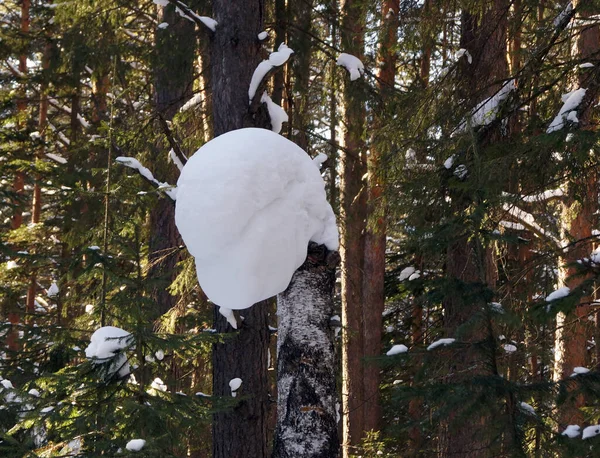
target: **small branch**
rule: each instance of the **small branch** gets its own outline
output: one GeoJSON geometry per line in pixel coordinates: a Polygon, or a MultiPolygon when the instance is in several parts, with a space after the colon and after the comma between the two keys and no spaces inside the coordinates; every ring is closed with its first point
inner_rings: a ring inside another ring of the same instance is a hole
{"type": "Polygon", "coordinates": [[[184,3],[179,0],[167,0],[172,4],[178,9],[179,9],[178,14],[183,17],[195,23],[199,26],[203,28],[205,27],[213,33],[216,31],[217,21],[209,17],[205,16],[200,16],[193,11],[184,3]]]}
{"type": "MultiPolygon", "coordinates": [[[[149,169],[145,167],[135,158],[123,156],[119,156],[114,160],[117,162],[135,170],[145,179],[159,190],[161,190],[174,201],[176,200],[176,187],[165,182],[161,182],[157,180],[149,169]]],[[[120,149],[114,148],[117,149],[120,153],[120,149]]]]}
{"type": "Polygon", "coordinates": [[[163,116],[159,114],[158,117],[160,124],[172,150],[173,150],[181,164],[184,165],[187,163],[187,158],[181,149],[179,145],[175,139],[172,132],[163,116]]]}
{"type": "Polygon", "coordinates": [[[559,239],[552,235],[547,233],[535,220],[532,214],[528,213],[514,205],[506,204],[503,204],[503,208],[509,215],[529,229],[532,232],[544,239],[553,243],[558,249],[562,249],[562,245],[559,239]]]}

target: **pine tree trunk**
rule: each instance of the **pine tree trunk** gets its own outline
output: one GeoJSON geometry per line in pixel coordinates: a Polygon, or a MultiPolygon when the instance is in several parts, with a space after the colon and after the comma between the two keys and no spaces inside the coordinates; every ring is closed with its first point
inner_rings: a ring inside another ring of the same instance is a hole
{"type": "MultiPolygon", "coordinates": [[[[461,11],[461,48],[467,49],[472,57],[472,63],[461,62],[462,78],[461,90],[466,99],[478,102],[495,93],[500,87],[508,72],[508,64],[506,56],[507,42],[507,18],[510,4],[507,0],[495,0],[480,16],[466,10],[461,11]]],[[[484,352],[472,344],[491,339],[489,323],[484,322],[465,330],[460,328],[486,306],[481,295],[471,297],[458,291],[444,300],[444,323],[448,337],[456,337],[457,330],[461,329],[460,340],[471,344],[449,360],[449,374],[447,378],[450,383],[459,383],[476,375],[493,375],[495,364],[491,352],[484,352]]],[[[466,229],[456,235],[447,252],[447,275],[450,280],[457,280],[464,285],[462,289],[477,287],[481,285],[494,286],[497,276],[491,249],[483,244],[478,235],[466,229]]],[[[494,412],[483,411],[474,418],[467,420],[456,417],[450,418],[446,428],[442,456],[447,457],[469,456],[475,458],[485,458],[493,455],[491,434],[486,429],[494,412]]],[[[459,215],[465,212],[474,196],[453,196],[454,213],[459,215]]],[[[477,140],[482,148],[500,139],[499,133],[494,131],[477,140]]]]}
{"type": "MultiPolygon", "coordinates": [[[[346,77],[344,91],[344,121],[345,125],[340,194],[342,275],[342,320],[343,330],[342,363],[343,441],[345,458],[356,451],[355,447],[359,445],[364,434],[364,415],[363,404],[365,397],[363,382],[363,364],[362,357],[364,349],[363,338],[362,294],[364,259],[364,232],[366,224],[366,193],[364,189],[363,177],[366,172],[365,121],[366,117],[365,96],[361,79],[352,82],[346,77]]],[[[363,2],[356,0],[346,0],[342,5],[341,50],[362,59],[364,55],[365,6],[363,2]]]]}
{"type": "Polygon", "coordinates": [[[335,458],[339,452],[339,442],[337,426],[338,400],[336,387],[334,333],[330,320],[334,313],[335,268],[339,260],[339,255],[311,242],[309,246],[307,260],[295,273],[288,288],[278,296],[278,315],[279,319],[277,352],[278,364],[278,419],[274,445],[273,458],[335,458]]]}
{"type": "MultiPolygon", "coordinates": [[[[268,301],[263,301],[240,313],[245,319],[239,323],[238,335],[225,342],[213,345],[213,396],[231,396],[229,381],[234,378],[241,378],[240,402],[232,411],[215,413],[213,424],[213,458],[225,458],[266,457],[268,452],[267,441],[268,412],[269,402],[268,398],[269,386],[267,374],[269,333],[268,328],[268,301]]],[[[213,17],[219,24],[211,42],[211,71],[214,135],[218,136],[229,131],[245,127],[267,127],[269,120],[263,115],[249,112],[248,89],[253,72],[260,61],[260,43],[257,36],[263,29],[263,18],[264,6],[262,1],[249,1],[213,0],[213,17]]],[[[234,331],[215,307],[215,327],[218,333],[228,333],[234,331]]]]}
{"type": "MultiPolygon", "coordinates": [[[[158,22],[166,22],[171,25],[166,29],[156,29],[154,84],[154,98],[158,114],[166,120],[171,120],[183,104],[192,96],[196,43],[194,39],[194,24],[176,13],[173,5],[157,6],[158,22]]],[[[150,228],[149,255],[150,269],[148,275],[154,282],[152,294],[157,305],[159,314],[164,314],[175,306],[176,300],[167,289],[176,277],[176,265],[179,260],[178,249],[182,241],[175,225],[173,201],[166,196],[162,196],[150,212],[150,228]]],[[[154,150],[151,161],[154,172],[164,181],[174,184],[178,177],[178,169],[168,161],[168,146],[159,143],[154,150]]]]}
{"type": "MultiPolygon", "coordinates": [[[[363,354],[366,359],[381,355],[382,319],[385,302],[384,286],[386,237],[386,211],[383,191],[385,187],[385,181],[382,163],[383,141],[375,137],[372,143],[368,164],[368,195],[367,216],[368,222],[365,233],[364,260],[364,268],[362,302],[364,346],[363,354]]],[[[395,79],[396,55],[394,48],[397,41],[399,0],[385,0],[381,11],[382,29],[379,52],[378,88],[382,108],[378,112],[383,113],[389,94],[393,93],[395,79]]],[[[367,362],[364,368],[364,431],[380,431],[381,409],[379,401],[380,366],[367,362]]],[[[382,128],[382,122],[375,113],[375,133],[382,128]]]]}
{"type": "MultiPolygon", "coordinates": [[[[560,279],[563,285],[573,289],[580,285],[585,279],[580,276],[572,277],[578,270],[568,265],[589,256],[593,249],[591,236],[597,220],[595,214],[598,208],[598,173],[592,169],[583,176],[576,177],[570,185],[562,205],[562,238],[565,245],[572,243],[560,261],[560,279]]],[[[554,376],[555,380],[567,379],[573,372],[574,366],[587,367],[590,360],[587,349],[587,342],[594,336],[594,327],[589,319],[592,309],[590,305],[579,305],[569,316],[562,313],[557,314],[555,341],[555,359],[554,376]]],[[[600,26],[595,25],[585,25],[577,39],[573,57],[584,62],[600,52],[600,26]]],[[[583,424],[585,415],[578,409],[585,404],[584,396],[578,396],[559,408],[559,431],[570,424],[583,424]]],[[[593,103],[589,103],[583,112],[578,113],[580,129],[595,129],[591,119],[593,103]]],[[[588,72],[579,71],[578,87],[586,87],[591,92],[588,72]]],[[[583,20],[596,13],[585,7],[585,2],[576,2],[576,7],[583,7],[577,16],[583,20]]],[[[583,304],[591,302],[591,298],[585,297],[580,300],[583,304]]]]}

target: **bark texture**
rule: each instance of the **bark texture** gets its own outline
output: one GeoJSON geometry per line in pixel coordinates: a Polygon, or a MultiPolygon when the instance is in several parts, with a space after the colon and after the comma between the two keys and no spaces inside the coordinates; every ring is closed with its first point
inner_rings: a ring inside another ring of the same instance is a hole
{"type": "Polygon", "coordinates": [[[278,296],[278,314],[279,318],[277,355],[278,359],[278,417],[273,454],[273,458],[335,458],[339,452],[339,441],[337,428],[338,402],[336,391],[334,333],[330,320],[334,313],[335,268],[339,260],[339,255],[311,242],[306,262],[295,272],[288,288],[278,296]]]}
{"type": "MultiPolygon", "coordinates": [[[[381,355],[382,323],[382,315],[385,303],[384,285],[386,238],[386,210],[383,192],[385,185],[382,161],[384,144],[383,139],[373,138],[368,164],[368,224],[366,228],[364,255],[363,299],[363,307],[364,357],[368,359],[381,355]]],[[[396,64],[395,46],[397,41],[399,0],[386,0],[383,4],[381,15],[383,27],[383,37],[380,43],[379,52],[378,86],[381,106],[381,114],[394,87],[396,64]]],[[[380,430],[381,412],[379,398],[380,366],[367,362],[364,368],[364,431],[376,431],[380,430]]],[[[382,131],[382,122],[376,114],[374,131],[382,131]]]]}
{"type": "MultiPolygon", "coordinates": [[[[267,374],[269,333],[268,328],[268,301],[263,301],[241,312],[245,320],[238,320],[239,328],[238,335],[222,343],[215,344],[213,348],[213,396],[231,396],[229,381],[239,376],[243,382],[239,392],[240,402],[232,411],[215,413],[213,424],[213,458],[239,458],[254,457],[259,458],[267,456],[268,399],[269,387],[267,374]]],[[[214,137],[244,127],[269,127],[268,114],[250,111],[248,90],[252,74],[261,59],[260,50],[261,46],[257,36],[263,29],[264,6],[262,1],[249,1],[213,0],[213,17],[218,23],[216,32],[211,39],[211,79],[214,137]]],[[[215,307],[215,327],[218,333],[235,332],[215,307]]]]}
{"type": "MultiPolygon", "coordinates": [[[[569,245],[568,249],[560,260],[560,279],[563,285],[573,290],[586,280],[580,276],[573,276],[577,271],[572,264],[589,255],[593,249],[592,238],[592,230],[596,227],[598,202],[598,175],[594,168],[576,177],[570,185],[562,205],[562,218],[563,224],[561,237],[564,245],[569,245]]],[[[588,305],[591,301],[591,297],[584,297],[574,311],[567,315],[560,312],[557,316],[557,325],[555,337],[555,359],[554,376],[555,380],[568,379],[573,372],[574,367],[588,367],[589,359],[587,347],[594,334],[594,325],[588,318],[592,312],[592,306],[588,305]]],[[[596,24],[587,24],[577,38],[573,52],[573,58],[584,61],[592,58],[600,52],[600,27],[596,24]]],[[[586,97],[591,97],[592,101],[584,105],[578,114],[580,129],[596,129],[591,119],[592,107],[597,97],[598,84],[589,82],[590,73],[580,70],[576,86],[587,88],[586,97]]],[[[559,429],[571,424],[584,424],[584,414],[578,409],[585,404],[584,396],[577,396],[559,408],[559,429]]],[[[586,2],[577,2],[576,7],[583,7],[578,14],[579,18],[585,20],[595,13],[584,7],[586,2]]]]}
{"type": "MultiPolygon", "coordinates": [[[[364,416],[363,405],[365,397],[363,382],[363,331],[362,300],[364,257],[364,232],[366,224],[366,194],[362,177],[366,174],[365,121],[366,117],[365,94],[361,79],[352,82],[345,78],[344,95],[344,147],[341,158],[340,214],[342,223],[341,232],[342,282],[342,323],[343,327],[342,368],[343,434],[344,457],[357,450],[351,448],[359,445],[364,433],[364,416]]],[[[342,25],[340,30],[341,48],[346,52],[362,59],[364,55],[364,37],[365,17],[364,2],[356,0],[346,0],[342,5],[342,25]]]]}

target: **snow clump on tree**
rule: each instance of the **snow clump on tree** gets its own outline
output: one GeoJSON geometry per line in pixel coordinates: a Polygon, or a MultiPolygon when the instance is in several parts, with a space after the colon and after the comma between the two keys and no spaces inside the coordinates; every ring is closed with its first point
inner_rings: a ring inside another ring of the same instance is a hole
{"type": "Polygon", "coordinates": [[[338,250],[338,231],[333,211],[326,199],[324,183],[316,163],[299,147],[285,138],[265,129],[247,128],[226,133],[205,144],[187,162],[178,181],[178,193],[175,216],[176,224],[190,252],[194,256],[199,283],[206,294],[215,303],[228,309],[245,309],[260,301],[276,295],[286,289],[295,271],[305,261],[309,240],[324,245],[330,250],[338,250]]]}

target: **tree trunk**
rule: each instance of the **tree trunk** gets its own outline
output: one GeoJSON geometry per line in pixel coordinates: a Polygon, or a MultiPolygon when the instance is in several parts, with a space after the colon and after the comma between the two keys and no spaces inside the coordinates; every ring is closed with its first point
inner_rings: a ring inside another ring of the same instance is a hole
{"type": "MultiPolygon", "coordinates": [[[[158,22],[167,22],[171,25],[166,29],[156,29],[154,88],[154,98],[158,114],[166,120],[171,120],[186,101],[193,95],[194,65],[196,46],[194,24],[176,13],[173,4],[165,6],[157,6],[158,22]]],[[[173,201],[164,195],[150,211],[150,226],[149,257],[150,267],[148,275],[154,282],[152,295],[158,307],[158,313],[162,315],[175,306],[176,299],[167,289],[176,277],[177,272],[176,265],[179,260],[178,249],[182,241],[175,225],[173,201]]],[[[153,151],[152,166],[157,175],[169,183],[175,183],[178,176],[178,169],[168,161],[168,147],[160,142],[153,151]]]]}
{"type": "MultiPolygon", "coordinates": [[[[363,177],[366,172],[365,122],[366,116],[365,102],[366,98],[363,83],[360,79],[352,83],[346,78],[344,90],[344,121],[345,125],[340,194],[342,277],[342,321],[343,329],[342,362],[343,439],[345,457],[354,452],[364,435],[364,415],[363,404],[365,397],[363,385],[363,335],[362,296],[364,256],[364,235],[366,216],[366,193],[364,189],[363,177]]],[[[365,16],[364,3],[356,0],[346,0],[342,6],[341,47],[343,51],[353,55],[360,59],[364,58],[364,38],[365,16]]]]}
{"type": "MultiPolygon", "coordinates": [[[[491,355],[478,349],[472,344],[491,339],[489,322],[465,329],[461,327],[486,306],[482,295],[466,294],[465,288],[493,287],[496,279],[495,265],[490,247],[484,245],[472,228],[467,228],[457,235],[448,248],[447,257],[447,275],[450,280],[459,282],[460,289],[444,300],[444,323],[448,337],[455,337],[461,331],[460,340],[471,345],[451,359],[448,382],[459,383],[476,375],[493,375],[495,364],[491,355]]],[[[495,93],[508,73],[508,64],[506,56],[507,42],[507,17],[510,6],[508,0],[496,0],[479,16],[465,10],[461,14],[461,48],[467,49],[472,57],[472,64],[467,63],[465,58],[460,64],[462,72],[461,90],[466,99],[478,102],[495,93]]],[[[469,456],[475,458],[484,458],[493,454],[491,433],[485,430],[493,413],[486,411],[469,421],[452,417],[446,426],[442,456],[447,457],[469,456]]],[[[455,215],[463,214],[478,196],[458,195],[452,198],[455,215]]],[[[499,133],[493,130],[477,140],[481,149],[501,139],[499,133]]]]}
{"type": "MultiPolygon", "coordinates": [[[[263,301],[240,313],[244,316],[237,335],[223,343],[213,345],[213,396],[231,396],[229,381],[234,378],[242,378],[240,403],[230,412],[219,412],[214,414],[213,429],[213,458],[237,458],[254,457],[259,458],[267,456],[268,395],[269,387],[267,374],[269,333],[268,328],[268,301],[263,301]]],[[[219,24],[211,40],[211,75],[213,106],[213,124],[215,136],[244,127],[268,127],[268,118],[249,112],[248,89],[253,72],[261,59],[260,52],[261,46],[257,36],[263,29],[264,6],[262,1],[249,1],[213,0],[213,17],[219,24]]],[[[228,333],[234,331],[215,308],[215,327],[218,333],[228,333]]]]}
{"type": "Polygon", "coordinates": [[[311,242],[309,246],[307,260],[294,274],[288,288],[278,296],[278,315],[279,319],[277,352],[278,362],[278,419],[273,454],[273,458],[335,458],[339,452],[339,441],[337,428],[338,400],[336,387],[334,333],[330,320],[334,313],[335,268],[339,260],[339,255],[311,242]]]}
{"type": "MultiPolygon", "coordinates": [[[[598,181],[597,172],[592,169],[581,176],[577,176],[570,185],[562,206],[562,238],[565,244],[572,243],[560,261],[560,280],[563,285],[573,289],[580,285],[585,279],[580,276],[573,277],[577,270],[570,265],[585,257],[588,257],[593,249],[591,237],[597,219],[595,215],[598,205],[598,181]]],[[[573,372],[574,366],[587,367],[589,360],[586,342],[594,336],[593,324],[588,318],[593,310],[590,305],[578,305],[574,311],[567,315],[560,312],[557,316],[557,325],[555,337],[555,358],[554,377],[556,381],[568,378],[573,372]]],[[[584,26],[577,39],[573,58],[583,61],[596,55],[600,50],[600,27],[596,24],[584,26]]],[[[577,396],[559,408],[559,430],[570,424],[582,424],[585,416],[579,409],[585,402],[583,396],[577,396]]],[[[595,129],[594,125],[591,121],[591,108],[594,104],[590,102],[582,112],[578,113],[580,129],[595,129]]],[[[588,87],[590,91],[587,71],[579,71],[578,87],[588,87]]],[[[587,19],[595,12],[582,8],[577,16],[582,19],[587,19]]],[[[589,303],[591,298],[583,297],[581,303],[589,303]]],[[[583,6],[585,2],[577,2],[576,8],[583,6]]]]}
{"type": "MultiPolygon", "coordinates": [[[[365,234],[363,287],[362,300],[364,347],[363,354],[366,359],[381,355],[382,323],[382,315],[385,303],[384,285],[386,238],[386,210],[383,192],[385,183],[382,161],[384,141],[375,137],[373,140],[368,163],[368,223],[365,234]]],[[[397,41],[399,0],[385,0],[381,11],[382,29],[379,51],[378,85],[381,108],[375,115],[374,132],[381,130],[383,122],[378,115],[383,112],[389,96],[393,92],[395,79],[396,55],[394,48],[397,41]]],[[[380,430],[381,410],[379,399],[380,369],[378,365],[367,362],[364,368],[364,431],[376,431],[380,430]]]]}

